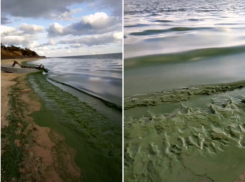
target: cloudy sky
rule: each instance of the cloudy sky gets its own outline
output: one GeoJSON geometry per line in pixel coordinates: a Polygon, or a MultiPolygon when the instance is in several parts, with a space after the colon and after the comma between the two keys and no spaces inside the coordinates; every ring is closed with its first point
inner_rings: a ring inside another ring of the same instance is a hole
{"type": "Polygon", "coordinates": [[[97,0],[93,1],[89,0],[11,0],[1,0],[1,42],[6,45],[12,45],[29,48],[35,51],[40,55],[44,55],[49,57],[62,56],[97,54],[122,52],[122,0],[97,0]]]}

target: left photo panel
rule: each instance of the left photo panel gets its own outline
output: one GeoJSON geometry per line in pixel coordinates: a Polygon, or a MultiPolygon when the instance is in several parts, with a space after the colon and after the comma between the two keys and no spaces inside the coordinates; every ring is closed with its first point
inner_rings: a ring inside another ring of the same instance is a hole
{"type": "Polygon", "coordinates": [[[16,0],[1,0],[1,181],[72,182],[122,182],[122,176],[122,66],[122,1],[100,0],[93,1],[79,0],[51,0],[47,1],[27,0],[20,2],[16,0]]]}

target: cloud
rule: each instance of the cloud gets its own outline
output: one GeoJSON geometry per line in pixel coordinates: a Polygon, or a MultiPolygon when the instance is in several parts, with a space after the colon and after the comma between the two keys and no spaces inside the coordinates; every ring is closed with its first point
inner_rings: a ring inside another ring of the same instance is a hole
{"type": "Polygon", "coordinates": [[[17,27],[13,27],[2,25],[1,26],[1,41],[3,44],[10,45],[16,45],[24,47],[34,47],[38,46],[38,44],[35,40],[37,39],[37,35],[41,32],[44,31],[44,27],[35,25],[22,24],[21,26],[17,27]]]}
{"type": "Polygon", "coordinates": [[[52,45],[56,45],[56,41],[53,39],[49,39],[47,43],[40,44],[38,47],[40,47],[52,45]]]}
{"type": "Polygon", "coordinates": [[[54,39],[49,39],[49,43],[48,41],[49,45],[56,45],[56,41],[55,43],[54,39]]]}
{"type": "Polygon", "coordinates": [[[105,44],[121,42],[120,39],[120,35],[119,37],[120,33],[122,38],[122,32],[109,32],[111,33],[101,34],[99,35],[85,36],[78,38],[68,39],[64,39],[58,42],[60,44],[64,44],[79,45],[77,44],[89,46],[98,45],[105,45],[105,44]]]}
{"type": "Polygon", "coordinates": [[[1,38],[1,42],[5,45],[12,45],[25,47],[32,48],[30,47],[35,47],[39,44],[31,37],[27,36],[6,36],[1,38]]]}
{"type": "MultiPolygon", "coordinates": [[[[71,10],[68,7],[75,4],[80,4],[85,2],[89,3],[92,1],[86,0],[58,0],[60,1],[54,0],[21,0],[21,4],[18,0],[2,0],[2,11],[4,15],[9,15],[17,17],[42,18],[52,18],[54,14],[64,14],[62,13],[66,12],[69,14],[71,10]]],[[[93,3],[96,3],[98,8],[104,8],[111,9],[111,11],[115,14],[122,16],[122,11],[121,13],[122,5],[122,1],[106,0],[97,0],[93,3]]]]}
{"type": "Polygon", "coordinates": [[[22,24],[20,25],[22,26],[17,27],[13,27],[9,26],[1,25],[1,37],[6,36],[21,36],[25,35],[36,34],[44,31],[45,30],[43,26],[34,25],[24,24],[26,23],[22,24]]]}
{"type": "Polygon", "coordinates": [[[73,53],[81,47],[83,51],[86,48],[87,53],[90,49],[95,50],[98,48],[104,47],[111,46],[117,47],[122,40],[121,36],[122,26],[122,1],[106,0],[96,0],[92,2],[89,0],[32,0],[21,0],[21,4],[18,0],[1,0],[2,12],[2,21],[1,32],[2,42],[5,44],[31,48],[40,52],[49,54],[49,52],[58,48],[62,50],[57,50],[55,54],[67,54],[62,52],[63,51],[71,50],[73,53]],[[26,22],[15,27],[3,26],[15,21],[15,25],[19,22],[26,22]],[[39,25],[33,25],[28,24],[29,20],[33,21],[34,20],[40,23],[39,25]],[[86,16],[79,16],[84,9],[83,14],[87,12],[92,12],[94,13],[86,16]],[[72,21],[68,25],[61,21],[72,21]],[[99,9],[101,11],[109,12],[108,13],[100,12],[95,13],[99,9]],[[46,25],[47,21],[51,24],[47,27],[46,25]],[[31,18],[29,19],[25,20],[25,18],[31,18]],[[84,8],[78,8],[79,6],[84,8]],[[40,25],[44,25],[45,27],[41,26],[40,25]],[[113,45],[109,44],[114,43],[113,45]]]}
{"type": "Polygon", "coordinates": [[[50,37],[68,35],[84,35],[93,34],[104,33],[114,31],[121,31],[122,27],[121,26],[121,18],[116,17],[112,16],[108,16],[106,13],[102,12],[97,12],[97,13],[82,17],[82,20],[76,23],[74,23],[64,27],[61,25],[57,23],[51,24],[47,29],[48,34],[50,37]]]}
{"type": "Polygon", "coordinates": [[[8,35],[17,31],[14,27],[7,26],[1,25],[1,36],[3,36],[8,35]]]}
{"type": "Polygon", "coordinates": [[[122,32],[115,32],[113,35],[113,37],[117,40],[122,40],[123,35],[122,32]]]}
{"type": "Polygon", "coordinates": [[[1,24],[8,24],[12,22],[8,19],[9,18],[4,17],[1,17],[1,24]]]}
{"type": "Polygon", "coordinates": [[[4,36],[6,37],[2,37],[1,40],[4,44],[13,45],[19,45],[24,43],[25,39],[23,36],[4,36]]]}
{"type": "Polygon", "coordinates": [[[21,0],[21,4],[18,0],[2,0],[2,9],[3,13],[14,16],[19,17],[28,17],[32,18],[45,17],[52,17],[53,14],[61,14],[70,10],[67,7],[73,4],[80,3],[84,2],[80,0],[69,0],[71,1],[63,0],[59,0],[57,3],[57,0],[21,0]]]}
{"type": "Polygon", "coordinates": [[[38,33],[39,32],[43,32],[45,30],[43,26],[33,25],[31,25],[23,23],[19,28],[19,30],[23,31],[23,33],[32,34],[38,33]]]}
{"type": "Polygon", "coordinates": [[[70,47],[73,48],[81,48],[82,46],[82,45],[78,43],[76,44],[71,44],[70,47]]]}
{"type": "Polygon", "coordinates": [[[78,13],[82,12],[82,8],[76,8],[78,9],[73,9],[66,11],[65,12],[60,14],[61,13],[57,14],[53,13],[51,14],[51,18],[55,20],[68,21],[77,20],[80,18],[74,18],[73,16],[78,13]]]}
{"type": "Polygon", "coordinates": [[[63,34],[63,31],[64,27],[58,23],[54,23],[52,24],[48,27],[47,31],[50,36],[61,35],[63,34]]]}

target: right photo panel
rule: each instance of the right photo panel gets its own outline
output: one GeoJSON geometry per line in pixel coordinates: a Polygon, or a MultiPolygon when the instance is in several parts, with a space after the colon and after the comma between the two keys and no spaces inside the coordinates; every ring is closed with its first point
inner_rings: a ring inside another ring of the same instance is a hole
{"type": "Polygon", "coordinates": [[[142,0],[124,0],[124,7],[124,136],[124,182],[131,182],[245,182],[245,30],[245,5],[244,0],[219,0],[215,1],[205,0],[156,0],[152,1],[142,0]]]}

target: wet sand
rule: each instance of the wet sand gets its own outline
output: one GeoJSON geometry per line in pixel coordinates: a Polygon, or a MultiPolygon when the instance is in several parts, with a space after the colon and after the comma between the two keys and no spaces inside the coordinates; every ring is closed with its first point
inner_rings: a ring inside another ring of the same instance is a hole
{"type": "MultiPolygon", "coordinates": [[[[2,79],[1,77],[2,82],[1,89],[2,89],[1,102],[2,105],[1,110],[2,112],[1,117],[2,121],[1,125],[2,135],[2,149],[1,153],[2,159],[2,180],[12,180],[39,181],[79,181],[80,177],[80,170],[76,165],[74,159],[76,151],[64,143],[65,138],[56,132],[47,127],[41,127],[36,124],[30,116],[31,113],[40,110],[41,106],[39,98],[28,85],[26,78],[26,74],[1,73],[2,79]]],[[[36,59],[15,59],[11,60],[2,60],[2,64],[12,64],[13,60],[17,60],[20,64],[24,61],[32,61],[36,59]]]]}

